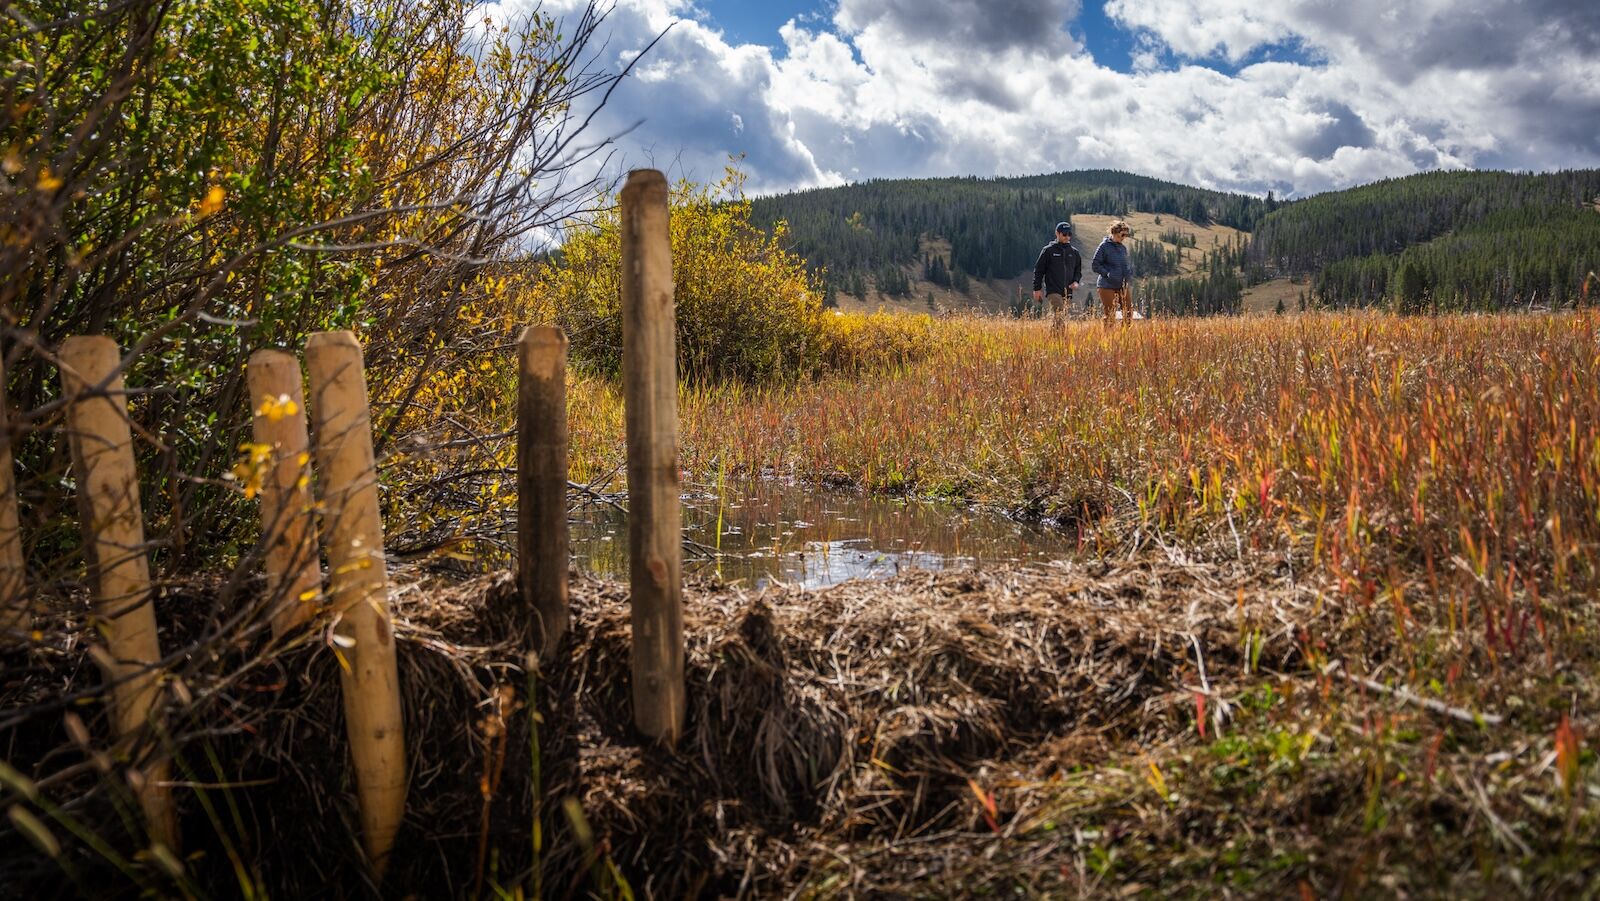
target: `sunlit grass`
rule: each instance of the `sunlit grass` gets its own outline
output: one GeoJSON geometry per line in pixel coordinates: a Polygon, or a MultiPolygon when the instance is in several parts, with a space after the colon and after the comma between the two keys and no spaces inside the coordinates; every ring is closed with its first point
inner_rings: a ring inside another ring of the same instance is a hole
{"type": "MultiPolygon", "coordinates": [[[[1400,558],[1438,572],[1463,562],[1473,578],[1511,590],[1534,579],[1560,588],[1574,578],[1593,579],[1590,549],[1600,537],[1600,354],[1594,313],[1555,317],[1402,318],[1376,315],[1157,322],[1123,333],[1081,324],[1056,342],[1041,325],[988,320],[939,321],[936,345],[915,359],[783,386],[687,388],[681,398],[683,467],[692,472],[782,476],[889,491],[944,495],[1061,515],[1073,522],[1111,521],[1191,537],[1234,529],[1246,546],[1287,545],[1347,576],[1353,589],[1371,595],[1386,566],[1400,558]]],[[[621,461],[620,397],[611,385],[578,380],[573,389],[574,461],[579,472],[607,471],[621,461]]]]}
{"type": "MultiPolygon", "coordinates": [[[[1567,315],[1412,318],[1354,315],[1159,321],[1121,332],[1081,323],[1056,340],[1042,324],[1004,320],[882,316],[829,316],[831,373],[756,386],[734,383],[685,387],[680,397],[680,459],[690,479],[770,477],[957,498],[1055,519],[1094,553],[1140,537],[1286,555],[1289,565],[1331,573],[1342,593],[1458,628],[1487,629],[1495,642],[1516,644],[1549,626],[1536,597],[1595,585],[1594,547],[1600,539],[1600,314],[1567,315]],[[1419,591],[1439,600],[1418,613],[1407,604],[1419,591]]],[[[569,387],[572,479],[586,483],[613,474],[620,488],[624,440],[620,388],[612,381],[584,375],[577,366],[569,387]]],[[[488,514],[512,504],[509,477],[477,488],[473,504],[488,514]]],[[[437,498],[416,496],[437,517],[437,498]]]]}

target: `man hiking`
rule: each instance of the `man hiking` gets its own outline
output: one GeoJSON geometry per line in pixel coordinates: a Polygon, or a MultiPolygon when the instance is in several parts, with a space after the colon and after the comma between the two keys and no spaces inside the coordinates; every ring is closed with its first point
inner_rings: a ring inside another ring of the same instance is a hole
{"type": "Polygon", "coordinates": [[[1125,221],[1117,220],[1112,225],[1107,236],[1101,242],[1094,255],[1091,266],[1093,271],[1098,275],[1097,283],[1098,293],[1104,308],[1105,324],[1109,327],[1114,326],[1117,312],[1121,311],[1122,323],[1125,327],[1131,324],[1133,313],[1131,290],[1132,268],[1128,250],[1123,242],[1131,230],[1125,221]]]}
{"type": "Polygon", "coordinates": [[[1042,294],[1047,295],[1052,312],[1052,333],[1064,333],[1069,299],[1081,281],[1082,263],[1080,254],[1071,246],[1072,228],[1069,222],[1063,221],[1056,225],[1054,241],[1043,248],[1034,268],[1033,297],[1036,302],[1040,301],[1042,294]]]}

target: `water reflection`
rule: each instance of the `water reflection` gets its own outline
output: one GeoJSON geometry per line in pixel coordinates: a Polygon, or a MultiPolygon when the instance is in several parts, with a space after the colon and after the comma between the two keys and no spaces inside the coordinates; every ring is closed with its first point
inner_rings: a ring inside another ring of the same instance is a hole
{"type": "MultiPolygon", "coordinates": [[[[685,555],[685,573],[719,574],[722,579],[758,588],[776,582],[815,587],[857,578],[888,578],[907,568],[936,570],[954,566],[1036,563],[1068,557],[1073,546],[1065,536],[992,514],[939,503],[818,490],[769,481],[690,491],[683,499],[683,534],[703,550],[685,555]]],[[[572,522],[571,541],[577,566],[602,577],[627,578],[626,523],[622,512],[604,505],[589,505],[572,522]]]]}

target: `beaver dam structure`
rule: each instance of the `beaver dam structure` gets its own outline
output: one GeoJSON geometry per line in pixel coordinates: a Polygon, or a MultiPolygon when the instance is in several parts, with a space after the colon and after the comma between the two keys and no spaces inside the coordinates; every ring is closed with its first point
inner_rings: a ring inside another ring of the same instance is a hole
{"type": "Polygon", "coordinates": [[[59,357],[89,579],[58,591],[67,603],[36,604],[20,563],[15,485],[0,478],[0,614],[8,637],[0,696],[1,896],[332,898],[1097,897],[1594,896],[1600,841],[1594,759],[1576,722],[1596,707],[1597,607],[1567,574],[1592,567],[1593,545],[1563,545],[1556,518],[1555,594],[1512,571],[1497,582],[1482,560],[1420,558],[1349,572],[1242,541],[1225,506],[1226,531],[1180,545],[1153,531],[1046,561],[899,573],[887,581],[756,588],[682,576],[672,280],[665,179],[635,172],[622,195],[628,582],[574,573],[568,537],[566,338],[558,329],[528,328],[519,344],[516,569],[466,580],[386,558],[362,350],[350,332],[317,332],[305,345],[306,391],[295,354],[261,350],[249,362],[263,537],[231,573],[152,587],[118,347],[104,336],[71,337],[59,357]],[[1441,679],[1417,664],[1424,654],[1454,660],[1441,679]]]}

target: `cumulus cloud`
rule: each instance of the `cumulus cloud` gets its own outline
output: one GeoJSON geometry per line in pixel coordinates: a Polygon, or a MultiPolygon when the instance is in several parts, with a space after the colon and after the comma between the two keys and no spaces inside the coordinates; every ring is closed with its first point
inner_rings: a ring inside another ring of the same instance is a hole
{"type": "MultiPolygon", "coordinates": [[[[1108,0],[1106,14],[1132,34],[1134,72],[1112,71],[1072,37],[1080,0],[839,0],[830,15],[786,24],[778,47],[733,44],[687,0],[617,0],[603,62],[619,66],[671,26],[596,122],[597,131],[610,134],[640,123],[623,141],[628,163],[670,166],[696,179],[715,177],[730,154],[742,154],[753,191],[775,191],[877,177],[1024,174],[1072,168],[1114,167],[1214,188],[1302,195],[1430,168],[1472,166],[1539,168],[1600,164],[1600,24],[1589,0],[1415,0],[1397,11],[1385,0],[1280,0],[1108,0]],[[1262,61],[1264,48],[1291,46],[1300,62],[1262,61]]],[[[545,0],[546,11],[569,11],[579,0],[545,0]]]]}
{"type": "Polygon", "coordinates": [[[873,30],[910,43],[941,45],[951,50],[992,52],[1028,46],[1042,53],[1053,47],[1076,47],[1066,30],[1067,23],[1078,16],[1080,0],[841,0],[833,21],[842,32],[856,36],[873,30]]]}
{"type": "Polygon", "coordinates": [[[1359,82],[1367,119],[1400,125],[1396,147],[1424,139],[1437,149],[1440,164],[1448,158],[1475,165],[1539,168],[1595,164],[1600,158],[1600,19],[1593,0],[1418,0],[1397,6],[1386,0],[1348,0],[1334,5],[1316,0],[1280,0],[1269,5],[1250,0],[1108,0],[1109,16],[1189,60],[1222,57],[1236,62],[1263,45],[1291,40],[1309,49],[1323,72],[1359,82]]]}

